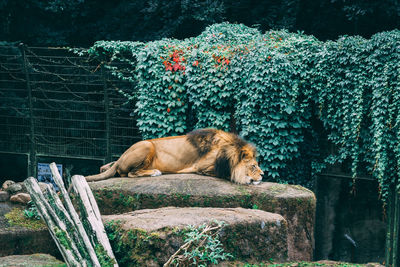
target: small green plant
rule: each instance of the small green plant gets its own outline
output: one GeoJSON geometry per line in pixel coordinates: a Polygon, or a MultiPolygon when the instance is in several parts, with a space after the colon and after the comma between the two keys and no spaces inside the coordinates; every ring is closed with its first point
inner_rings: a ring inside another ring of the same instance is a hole
{"type": "Polygon", "coordinates": [[[24,215],[24,211],[20,208],[14,208],[9,212],[4,215],[8,222],[11,226],[18,226],[30,229],[42,229],[46,227],[45,223],[41,220],[38,220],[33,217],[32,218],[28,218],[24,215]]]}
{"type": "Polygon", "coordinates": [[[35,205],[32,201],[29,201],[28,204],[28,208],[23,211],[24,216],[29,219],[33,219],[40,220],[41,218],[35,205]]]}
{"type": "Polygon", "coordinates": [[[186,229],[185,234],[186,237],[184,241],[185,243],[179,248],[177,252],[173,254],[164,266],[206,266],[209,264],[217,264],[221,261],[226,260],[230,258],[233,259],[233,255],[225,252],[219,239],[219,233],[226,224],[220,221],[214,221],[214,222],[196,227],[191,225],[186,229]]]}

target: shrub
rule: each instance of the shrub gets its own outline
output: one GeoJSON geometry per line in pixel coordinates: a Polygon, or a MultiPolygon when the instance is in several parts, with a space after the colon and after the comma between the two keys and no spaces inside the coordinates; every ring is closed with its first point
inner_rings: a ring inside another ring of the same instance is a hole
{"type": "Polygon", "coordinates": [[[152,138],[185,133],[195,128],[213,127],[237,132],[258,147],[261,165],[268,177],[281,182],[292,182],[311,186],[312,176],[328,164],[350,162],[349,170],[355,177],[361,174],[372,175],[380,181],[384,199],[390,186],[397,183],[400,160],[399,141],[400,73],[400,34],[398,30],[376,34],[369,40],[359,37],[343,37],[336,41],[322,42],[311,36],[284,31],[271,31],[261,34],[258,30],[242,25],[223,23],[210,26],[199,36],[183,40],[165,39],[146,43],[101,41],[86,51],[91,55],[97,57],[118,77],[129,80],[135,85],[130,97],[137,97],[136,113],[143,138],[152,138]],[[336,146],[332,153],[327,153],[330,144],[336,146]],[[124,68],[116,67],[115,62],[124,62],[124,68]]]}

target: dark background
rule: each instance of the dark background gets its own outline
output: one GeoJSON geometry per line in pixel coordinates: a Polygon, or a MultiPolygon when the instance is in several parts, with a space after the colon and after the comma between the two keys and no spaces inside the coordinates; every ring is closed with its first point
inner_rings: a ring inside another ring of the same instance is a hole
{"type": "Polygon", "coordinates": [[[107,1],[81,0],[55,0],[51,1],[33,0],[0,0],[0,41],[15,41],[22,42],[31,46],[77,46],[88,47],[98,40],[123,40],[142,41],[159,39],[165,37],[184,38],[198,35],[208,25],[219,22],[228,21],[232,23],[243,23],[248,26],[254,26],[263,31],[271,29],[280,29],[285,28],[291,31],[303,31],[307,34],[311,34],[322,40],[335,39],[341,35],[359,35],[368,37],[377,32],[399,28],[400,20],[400,1],[394,0],[275,0],[266,1],[250,0],[192,0],[123,0],[107,1]]]}
{"type": "MultiPolygon", "coordinates": [[[[88,47],[98,40],[117,40],[148,41],[166,37],[183,38],[195,36],[202,32],[210,24],[226,21],[234,23],[243,23],[248,26],[258,27],[261,31],[285,28],[293,32],[299,31],[316,36],[320,40],[336,39],[341,35],[360,35],[367,38],[375,33],[400,28],[400,0],[274,0],[268,1],[246,0],[216,0],[212,1],[166,0],[117,0],[104,2],[91,0],[55,0],[51,1],[35,0],[0,0],[0,41],[22,42],[30,46],[75,46],[88,47]]],[[[359,181],[357,194],[350,195],[350,179],[324,176],[318,180],[314,189],[318,198],[315,235],[316,241],[315,259],[330,259],[357,262],[382,261],[384,256],[385,221],[383,216],[382,203],[378,198],[378,186],[376,181],[359,181]],[[356,243],[352,244],[352,238],[356,243]]],[[[23,153],[0,153],[0,167],[3,171],[0,178],[0,182],[10,179],[22,182],[28,175],[28,155],[23,153]]],[[[64,166],[63,174],[95,174],[102,162],[84,159],[73,159],[62,157],[39,157],[38,162],[56,162],[64,166]]]]}

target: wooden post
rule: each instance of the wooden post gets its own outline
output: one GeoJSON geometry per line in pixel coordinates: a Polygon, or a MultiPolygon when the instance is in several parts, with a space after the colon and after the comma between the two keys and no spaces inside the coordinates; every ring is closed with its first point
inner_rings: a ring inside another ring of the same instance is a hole
{"type": "Polygon", "coordinates": [[[77,200],[80,208],[81,220],[79,217],[66,190],[62,179],[55,163],[51,163],[50,168],[55,182],[59,188],[62,201],[51,185],[47,185],[46,189],[43,194],[36,179],[32,177],[28,178],[24,182],[39,213],[45,222],[63,257],[68,266],[88,266],[103,267],[108,266],[118,267],[102,222],[100,213],[97,204],[84,176],[73,176],[72,183],[74,189],[77,194],[77,200]],[[103,260],[100,263],[99,259],[103,260]]]}
{"type": "MultiPolygon", "coordinates": [[[[77,196],[79,207],[81,207],[82,219],[87,226],[91,228],[86,230],[95,233],[91,237],[92,244],[100,244],[104,249],[107,254],[111,259],[115,259],[114,255],[103,225],[99,209],[92,192],[86,180],[83,176],[79,175],[74,175],[71,180],[74,192],[77,196]]],[[[114,267],[118,266],[115,260],[114,267]]]]}
{"type": "Polygon", "coordinates": [[[72,202],[66,189],[65,188],[64,183],[58,171],[56,164],[54,162],[50,164],[50,168],[53,175],[53,179],[60,190],[60,194],[64,200],[67,212],[71,215],[72,221],[75,226],[81,237],[88,254],[89,254],[90,260],[95,266],[101,266],[98,260],[94,249],[84,228],[80,220],[78,215],[73,206],[72,202]]]}
{"type": "MultiPolygon", "coordinates": [[[[40,215],[45,222],[48,228],[50,233],[54,240],[68,266],[79,266],[81,263],[83,267],[88,265],[86,263],[80,255],[78,250],[74,244],[70,242],[71,238],[64,222],[60,220],[50,205],[46,200],[40,188],[36,179],[32,177],[28,177],[24,182],[31,197],[37,208],[40,215]]],[[[46,191],[52,190],[48,184],[46,191]]]]}

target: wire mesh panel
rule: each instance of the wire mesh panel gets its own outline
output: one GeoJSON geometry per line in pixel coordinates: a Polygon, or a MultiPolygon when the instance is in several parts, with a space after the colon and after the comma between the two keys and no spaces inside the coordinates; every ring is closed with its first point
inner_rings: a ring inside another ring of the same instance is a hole
{"type": "Polygon", "coordinates": [[[30,85],[32,92],[32,105],[36,150],[39,155],[51,155],[100,158],[105,158],[106,135],[105,131],[104,86],[102,77],[100,72],[95,72],[96,66],[93,62],[86,62],[78,57],[71,56],[67,49],[27,48],[25,51],[30,85]]]}
{"type": "Polygon", "coordinates": [[[134,103],[121,95],[121,91],[129,92],[133,90],[131,83],[121,81],[114,77],[103,68],[100,63],[88,58],[80,57],[75,55],[67,49],[59,48],[36,48],[5,46],[0,46],[0,127],[0,151],[15,153],[19,152],[26,153],[36,156],[99,159],[107,161],[117,157],[133,143],[140,140],[134,117],[130,116],[134,107],[134,103]]]}
{"type": "MultiPolygon", "coordinates": [[[[129,88],[130,84],[121,82],[110,77],[109,78],[107,83],[109,104],[110,124],[110,145],[111,149],[110,154],[113,159],[117,158],[128,148],[134,143],[141,140],[135,118],[133,115],[134,105],[134,101],[128,101],[126,97],[121,97],[120,91],[123,90],[131,92],[136,90],[133,88],[129,88]]],[[[109,73],[108,76],[112,76],[109,73]]]]}
{"type": "Polygon", "coordinates": [[[0,151],[5,152],[28,153],[30,148],[30,126],[29,122],[30,116],[29,103],[26,79],[23,66],[23,57],[18,47],[12,46],[0,46],[0,151]]]}

